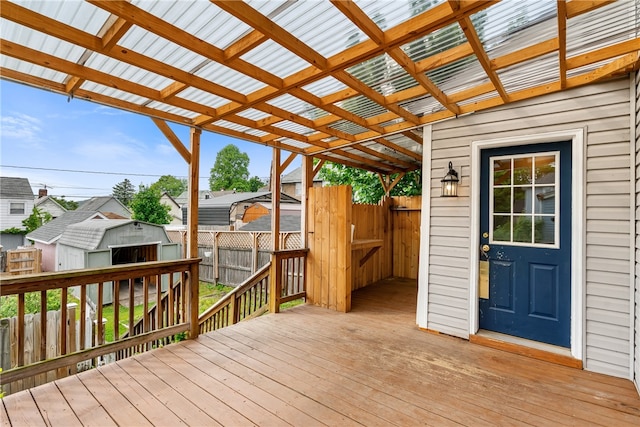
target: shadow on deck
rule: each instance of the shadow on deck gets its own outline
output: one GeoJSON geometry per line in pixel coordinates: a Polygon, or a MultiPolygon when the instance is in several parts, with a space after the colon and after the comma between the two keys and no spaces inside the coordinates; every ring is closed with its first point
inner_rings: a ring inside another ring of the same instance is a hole
{"type": "Polygon", "coordinates": [[[388,280],[353,293],[353,312],[343,314],[312,306],[299,306],[277,315],[268,315],[125,360],[6,397],[2,400],[1,425],[138,425],[289,425],[302,426],[325,425],[339,426],[350,425],[406,426],[421,425],[640,425],[640,398],[630,381],[564,367],[472,344],[462,339],[434,335],[418,330],[415,325],[416,281],[388,280]]]}

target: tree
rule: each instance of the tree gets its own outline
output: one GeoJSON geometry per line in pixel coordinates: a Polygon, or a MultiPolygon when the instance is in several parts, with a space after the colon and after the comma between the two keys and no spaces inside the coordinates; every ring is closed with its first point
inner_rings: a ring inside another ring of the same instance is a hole
{"type": "Polygon", "coordinates": [[[34,207],[30,216],[21,222],[25,227],[28,233],[29,233],[35,230],[53,219],[50,213],[41,210],[36,207],[34,207]]]}
{"type": "Polygon", "coordinates": [[[141,185],[139,190],[133,198],[129,206],[133,212],[132,218],[136,220],[157,224],[167,224],[171,222],[171,217],[169,214],[170,207],[161,203],[160,199],[161,195],[159,191],[155,189],[141,185]]]}
{"type": "Polygon", "coordinates": [[[266,185],[266,183],[262,181],[259,177],[255,176],[248,180],[248,186],[247,191],[254,192],[256,192],[266,185]]]}
{"type": "MultiPolygon", "coordinates": [[[[353,198],[356,203],[369,203],[374,204],[379,202],[385,194],[384,190],[377,175],[372,172],[335,163],[328,162],[324,164],[319,173],[319,177],[330,185],[351,185],[353,192],[353,198]]],[[[392,190],[389,195],[396,196],[409,196],[421,194],[421,170],[409,171],[392,190]]],[[[398,175],[393,174],[392,180],[398,175]]]]}
{"type": "Polygon", "coordinates": [[[129,207],[132,200],[135,194],[135,189],[131,183],[128,179],[124,179],[123,181],[115,185],[113,189],[112,195],[124,205],[129,207]]]}
{"type": "Polygon", "coordinates": [[[209,186],[212,191],[223,190],[228,190],[247,191],[249,186],[248,184],[249,174],[248,168],[249,162],[249,156],[245,153],[241,153],[237,146],[230,144],[219,151],[215,161],[214,166],[210,171],[209,186]]]}
{"type": "Polygon", "coordinates": [[[50,196],[51,199],[55,201],[59,204],[64,208],[68,210],[76,210],[78,207],[78,202],[71,200],[66,200],[64,195],[60,197],[50,196]]]}
{"type": "Polygon", "coordinates": [[[176,197],[183,193],[187,188],[187,179],[179,179],[171,175],[163,175],[154,183],[149,187],[159,191],[161,194],[165,192],[169,194],[172,197],[176,197]]]}

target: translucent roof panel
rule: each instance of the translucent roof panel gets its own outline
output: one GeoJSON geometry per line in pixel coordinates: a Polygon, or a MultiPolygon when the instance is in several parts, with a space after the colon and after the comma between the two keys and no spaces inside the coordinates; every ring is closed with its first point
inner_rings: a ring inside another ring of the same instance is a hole
{"type": "Polygon", "coordinates": [[[1,18],[0,23],[2,38],[40,52],[76,63],[80,60],[86,49],[79,47],[67,42],[30,29],[23,26],[1,18]]]}
{"type": "Polygon", "coordinates": [[[248,62],[282,78],[286,77],[308,67],[310,64],[300,57],[271,40],[268,40],[241,57],[248,62]]]}
{"type": "Polygon", "coordinates": [[[185,48],[167,40],[156,36],[156,35],[138,27],[132,27],[121,40],[119,44],[124,47],[146,56],[165,63],[176,68],[189,72],[193,69],[194,65],[202,63],[206,58],[185,48]]]}
{"type": "Polygon", "coordinates": [[[231,129],[238,132],[245,133],[251,130],[252,130],[252,128],[239,124],[224,120],[218,120],[213,123],[214,127],[215,126],[231,129]]]}
{"type": "Polygon", "coordinates": [[[246,95],[265,87],[265,84],[257,80],[245,75],[226,66],[215,62],[211,61],[194,74],[205,79],[226,87],[227,88],[246,95]]]}
{"type": "Polygon", "coordinates": [[[135,83],[140,84],[159,90],[164,88],[175,81],[156,74],[148,70],[136,67],[111,58],[101,54],[93,53],[84,66],[95,69],[135,83]]]}
{"type": "Polygon", "coordinates": [[[409,111],[413,114],[419,116],[425,115],[444,108],[439,102],[430,96],[425,96],[420,98],[401,103],[400,106],[405,109],[409,111]]]}
{"type": "MultiPolygon", "coordinates": [[[[478,35],[490,57],[495,57],[492,51],[524,30],[545,21],[556,23],[557,9],[556,0],[539,0],[533,1],[505,0],[473,15],[472,19],[478,35]]],[[[551,27],[537,33],[530,32],[530,38],[524,45],[514,45],[510,42],[503,53],[513,52],[527,45],[531,45],[537,43],[536,37],[547,39],[555,37],[558,31],[548,32],[551,27]]]]}
{"type": "Polygon", "coordinates": [[[81,89],[97,93],[105,96],[132,103],[137,105],[141,105],[145,104],[149,101],[148,98],[143,97],[131,94],[118,89],[91,82],[84,82],[81,89]]]}
{"type": "Polygon", "coordinates": [[[336,105],[349,112],[364,118],[370,118],[387,112],[387,110],[379,104],[364,96],[360,95],[360,96],[353,97],[338,103],[336,105]]]}
{"type": "Polygon", "coordinates": [[[329,57],[343,50],[347,45],[350,34],[357,31],[357,27],[329,2],[309,1],[292,2],[292,6],[288,8],[273,19],[279,25],[285,28],[297,38],[324,57],[329,57]]]}
{"type": "Polygon", "coordinates": [[[226,99],[206,91],[191,87],[189,87],[182,91],[175,96],[210,107],[217,108],[228,103],[230,101],[226,99]]]}
{"type": "Polygon", "coordinates": [[[372,0],[355,0],[356,4],[382,29],[385,30],[396,26],[423,12],[431,9],[439,4],[443,3],[447,0],[422,0],[408,1],[404,2],[395,0],[371,1],[372,0]]]}
{"type": "Polygon", "coordinates": [[[301,115],[309,114],[309,112],[314,111],[316,107],[294,96],[287,94],[278,97],[267,102],[269,104],[282,109],[296,114],[301,115]]]}
{"type": "Polygon", "coordinates": [[[223,49],[252,30],[250,27],[208,1],[189,1],[186,8],[184,2],[136,0],[132,2],[139,7],[215,46],[223,49]]]}
{"type": "Polygon", "coordinates": [[[239,116],[255,121],[270,117],[270,114],[252,108],[239,112],[238,115],[239,116]]]}
{"type": "Polygon", "coordinates": [[[303,150],[308,148],[312,146],[311,145],[300,141],[288,138],[278,138],[277,141],[285,144],[289,146],[297,148],[303,150]]]}
{"type": "Polygon", "coordinates": [[[403,50],[412,60],[416,62],[458,46],[466,42],[466,38],[459,24],[455,23],[434,32],[409,43],[403,46],[403,50]]]}
{"type": "Polygon", "coordinates": [[[637,1],[619,1],[568,20],[567,27],[567,56],[571,57],[587,51],[631,39],[638,36],[638,26],[640,10],[637,1]]]}
{"type": "MultiPolygon", "coordinates": [[[[43,15],[54,18],[56,20],[93,35],[97,35],[109,17],[109,13],[88,3],[84,2],[76,1],[72,8],[67,6],[69,5],[61,1],[50,1],[14,0],[15,3],[43,15]]],[[[3,27],[3,36],[5,36],[5,32],[3,27]]]]}
{"type": "Polygon", "coordinates": [[[53,70],[29,63],[20,61],[5,55],[1,55],[0,58],[0,63],[2,67],[22,73],[26,75],[29,75],[58,83],[63,83],[68,76],[67,74],[61,73],[53,70]]]}
{"type": "Polygon", "coordinates": [[[368,131],[368,129],[362,127],[352,122],[346,120],[342,120],[335,123],[330,126],[332,128],[349,134],[354,135],[368,131]]]}
{"type": "Polygon", "coordinates": [[[386,54],[379,56],[355,65],[347,69],[346,71],[369,87],[380,93],[383,93],[383,87],[389,80],[392,74],[395,73],[399,65],[390,57],[386,54]]]}
{"type": "Polygon", "coordinates": [[[500,95],[495,91],[490,91],[490,92],[473,97],[459,102],[458,105],[461,106],[468,105],[483,101],[494,98],[498,98],[500,95]]]}
{"type": "Polygon", "coordinates": [[[285,130],[299,134],[307,136],[311,135],[317,132],[317,131],[308,127],[300,125],[296,123],[284,120],[273,124],[273,126],[285,130]]]}
{"type": "Polygon", "coordinates": [[[314,82],[302,87],[307,91],[320,98],[333,94],[348,87],[345,84],[331,76],[327,76],[327,77],[314,82]]]}
{"type": "Polygon", "coordinates": [[[558,80],[559,74],[559,67],[558,54],[556,52],[503,69],[498,71],[498,75],[504,87],[507,92],[514,92],[543,85],[558,80]]]}

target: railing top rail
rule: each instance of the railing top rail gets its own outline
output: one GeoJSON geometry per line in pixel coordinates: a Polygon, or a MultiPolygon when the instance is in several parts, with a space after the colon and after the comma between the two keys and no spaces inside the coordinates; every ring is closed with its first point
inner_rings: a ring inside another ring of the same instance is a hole
{"type": "Polygon", "coordinates": [[[231,290],[213,305],[199,316],[199,325],[204,322],[222,307],[228,304],[231,298],[246,291],[249,288],[268,275],[272,263],[269,262],[261,268],[254,274],[237,287],[231,290]]]}
{"type": "Polygon", "coordinates": [[[201,258],[192,258],[177,260],[124,264],[116,266],[56,272],[33,274],[3,278],[0,282],[0,287],[2,295],[16,294],[70,287],[90,283],[125,279],[150,275],[174,273],[201,262],[201,258]]]}

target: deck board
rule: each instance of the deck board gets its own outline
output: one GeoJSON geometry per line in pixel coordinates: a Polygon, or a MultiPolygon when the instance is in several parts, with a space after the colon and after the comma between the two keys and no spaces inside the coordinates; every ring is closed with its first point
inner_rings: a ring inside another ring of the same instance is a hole
{"type": "Polygon", "coordinates": [[[195,340],[182,342],[4,398],[0,422],[14,425],[145,425],[374,426],[455,426],[532,425],[545,426],[568,425],[640,425],[640,397],[630,381],[565,367],[481,346],[461,339],[419,331],[415,325],[416,281],[391,280],[354,292],[351,312],[346,314],[311,306],[300,306],[275,315],[268,315],[202,336],[195,340]]]}

